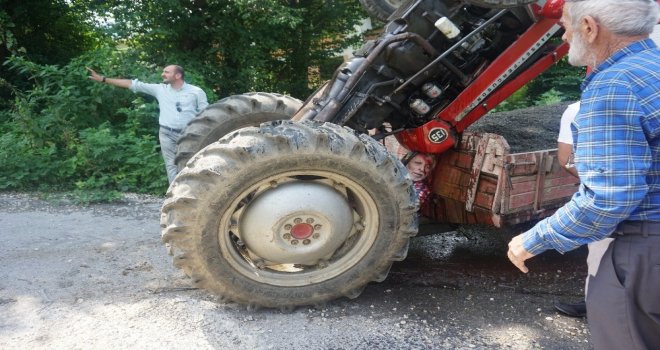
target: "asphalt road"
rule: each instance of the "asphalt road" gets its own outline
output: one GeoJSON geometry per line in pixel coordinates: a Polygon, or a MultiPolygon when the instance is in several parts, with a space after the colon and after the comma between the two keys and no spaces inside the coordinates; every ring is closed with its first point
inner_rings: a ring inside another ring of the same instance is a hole
{"type": "Polygon", "coordinates": [[[463,228],[456,232],[432,234],[438,230],[433,224],[422,227],[423,236],[414,238],[407,259],[394,265],[387,280],[369,285],[358,299],[333,301],[323,308],[300,308],[290,313],[268,310],[247,311],[238,305],[221,302],[204,291],[192,288],[189,280],[175,268],[160,241],[159,224],[160,198],[135,196],[123,203],[79,207],[64,201],[44,201],[25,194],[0,193],[0,305],[0,348],[10,349],[306,349],[591,349],[586,320],[561,316],[552,309],[552,302],[559,299],[573,301],[581,298],[584,285],[586,250],[582,249],[564,255],[545,253],[529,262],[530,274],[521,274],[506,260],[505,249],[510,234],[479,228],[463,228]]]}

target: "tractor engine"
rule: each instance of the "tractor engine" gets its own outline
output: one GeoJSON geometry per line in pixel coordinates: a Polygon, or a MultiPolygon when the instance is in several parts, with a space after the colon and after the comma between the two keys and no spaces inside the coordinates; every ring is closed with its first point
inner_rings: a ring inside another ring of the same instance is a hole
{"type": "Polygon", "coordinates": [[[345,125],[362,132],[372,129],[383,129],[385,124],[389,130],[380,130],[382,135],[421,126],[431,120],[454,99],[505,49],[535,21],[529,7],[518,7],[510,9],[493,9],[466,4],[462,1],[439,1],[425,0],[408,2],[394,12],[379,39],[368,41],[354,53],[354,57],[342,65],[317,97],[308,102],[301,119],[311,119],[345,125]]]}

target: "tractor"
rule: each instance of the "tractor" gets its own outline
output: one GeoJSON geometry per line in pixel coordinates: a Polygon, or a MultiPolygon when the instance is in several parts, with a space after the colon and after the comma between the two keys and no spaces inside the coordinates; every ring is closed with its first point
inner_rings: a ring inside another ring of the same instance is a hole
{"type": "Polygon", "coordinates": [[[568,53],[568,45],[560,40],[564,29],[558,24],[564,1],[496,0],[360,0],[368,13],[387,22],[378,38],[364,42],[334,73],[332,78],[304,101],[276,93],[256,92],[227,97],[209,106],[189,123],[179,141],[176,161],[180,171],[169,188],[161,212],[162,239],[177,266],[189,276],[195,285],[223,299],[245,305],[251,310],[262,307],[288,310],[305,305],[318,306],[341,297],[357,298],[369,282],[385,280],[393,263],[406,258],[410,239],[417,234],[420,214],[433,222],[459,225],[480,224],[502,227],[531,222],[551,214],[574,194],[578,183],[558,164],[555,149],[526,153],[511,153],[505,138],[496,134],[466,132],[468,127],[568,53]],[[432,200],[421,208],[405,165],[384,145],[389,138],[410,151],[434,154],[437,158],[431,181],[432,200]]]}

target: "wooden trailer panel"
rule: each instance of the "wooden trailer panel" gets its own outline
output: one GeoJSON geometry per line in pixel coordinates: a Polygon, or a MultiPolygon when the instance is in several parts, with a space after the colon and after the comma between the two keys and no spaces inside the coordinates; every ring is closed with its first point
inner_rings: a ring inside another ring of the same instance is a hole
{"type": "Polygon", "coordinates": [[[473,133],[465,132],[458,147],[439,156],[433,175],[431,186],[433,194],[427,204],[422,210],[422,214],[438,222],[462,224],[485,224],[500,227],[539,219],[550,215],[567,201],[577,190],[580,181],[571,175],[558,164],[556,157],[556,149],[510,154],[508,144],[502,136],[488,133],[473,133]]]}

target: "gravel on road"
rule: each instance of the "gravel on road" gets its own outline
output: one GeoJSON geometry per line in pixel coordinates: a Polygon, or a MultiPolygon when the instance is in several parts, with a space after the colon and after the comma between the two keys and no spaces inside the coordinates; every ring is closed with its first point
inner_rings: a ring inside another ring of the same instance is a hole
{"type": "MultiPolygon", "coordinates": [[[[286,314],[276,310],[246,311],[244,307],[221,301],[203,291],[192,288],[190,280],[174,267],[160,240],[159,220],[161,197],[129,196],[124,202],[80,207],[65,201],[46,201],[28,194],[0,193],[0,315],[0,348],[9,349],[306,349],[590,349],[588,328],[584,320],[564,317],[552,310],[551,302],[558,299],[576,300],[581,297],[585,271],[585,252],[580,250],[565,255],[543,254],[530,263],[530,274],[524,275],[514,270],[503,255],[508,235],[477,228],[463,229],[456,232],[424,235],[413,239],[408,259],[395,264],[386,282],[369,284],[361,296],[353,300],[341,299],[317,308],[303,307],[286,314]]],[[[426,233],[433,233],[434,225],[421,228],[426,233]]]]}

